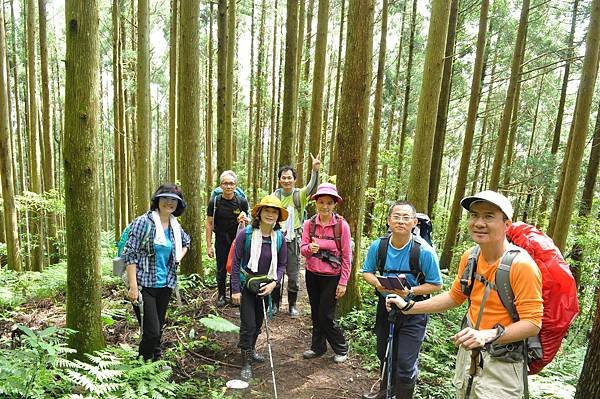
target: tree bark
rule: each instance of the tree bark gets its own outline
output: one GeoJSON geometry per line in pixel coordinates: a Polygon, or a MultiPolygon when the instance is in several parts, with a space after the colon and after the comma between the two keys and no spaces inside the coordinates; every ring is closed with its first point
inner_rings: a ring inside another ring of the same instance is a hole
{"type": "Polygon", "coordinates": [[[427,212],[428,215],[433,215],[433,209],[438,197],[443,155],[445,146],[445,138],[447,125],[448,109],[452,85],[452,78],[454,57],[458,15],[459,0],[452,0],[449,20],[441,87],[440,92],[435,128],[429,186],[429,190],[427,212]]]}
{"type": "MultiPolygon", "coordinates": [[[[310,65],[311,57],[310,53],[312,34],[312,22],[314,10],[314,0],[310,0],[307,15],[307,25],[305,43],[305,52],[304,73],[303,80],[305,83],[302,87],[303,89],[303,98],[300,105],[301,111],[298,133],[298,158],[297,167],[298,180],[296,184],[303,187],[305,183],[305,167],[309,158],[305,156],[306,150],[306,132],[308,121],[308,103],[307,99],[308,95],[307,90],[304,89],[308,87],[308,83],[310,78],[310,65]]],[[[315,68],[317,67],[319,31],[317,25],[317,36],[315,40],[315,68]]],[[[313,151],[310,145],[313,139],[312,132],[312,103],[311,106],[311,128],[309,138],[309,152],[313,151]]],[[[318,153],[321,126],[319,126],[317,142],[316,144],[317,152],[313,152],[314,156],[318,153]]],[[[312,95],[314,98],[315,92],[315,80],[317,77],[313,74],[313,86],[312,95]]],[[[322,105],[323,88],[323,84],[321,84],[321,103],[322,105]]],[[[323,75],[324,71],[325,63],[323,59],[323,75]]],[[[322,120],[322,111],[319,116],[322,120]]]]}
{"type": "MultiPolygon", "coordinates": [[[[254,88],[257,81],[254,75],[254,65],[255,61],[254,57],[255,27],[255,5],[254,0],[251,0],[251,25],[250,34],[251,38],[250,45],[250,77],[249,84],[250,88],[248,114],[248,140],[246,161],[247,181],[248,188],[253,181],[254,183],[254,175],[257,171],[252,167],[253,157],[254,140],[252,139],[253,135],[253,124],[254,98],[255,100],[254,88]]],[[[256,202],[256,198],[252,198],[252,202],[256,202]]],[[[257,169],[260,165],[256,165],[257,169]]]]}
{"type": "MultiPolygon", "coordinates": [[[[177,138],[176,134],[177,120],[177,70],[178,48],[179,0],[171,0],[170,33],[169,62],[169,114],[168,137],[169,158],[168,159],[168,180],[174,183],[177,179],[177,138]]],[[[212,46],[212,2],[211,4],[210,27],[209,46],[212,46]]],[[[210,81],[207,87],[210,97],[212,93],[210,81]]],[[[209,69],[211,66],[210,62],[212,59],[212,52],[209,50],[209,69]]],[[[208,107],[210,108],[211,104],[209,99],[208,107]]],[[[210,163],[210,157],[207,158],[210,163]]]]}
{"type": "Polygon", "coordinates": [[[98,95],[99,71],[99,12],[96,0],[66,0],[65,8],[66,32],[65,132],[64,151],[66,230],[67,260],[67,293],[66,316],[67,327],[78,331],[70,337],[70,347],[76,349],[79,357],[83,358],[84,353],[91,353],[104,347],[101,312],[102,305],[101,286],[99,207],[98,203],[99,197],[97,155],[99,150],[97,145],[99,100],[98,95]]]}
{"type": "Polygon", "coordinates": [[[229,0],[228,4],[227,15],[227,59],[225,93],[225,134],[224,147],[219,150],[225,152],[225,168],[230,170],[233,166],[233,135],[235,134],[233,124],[233,103],[234,81],[235,59],[236,31],[236,26],[235,22],[236,14],[236,0],[229,0]]]}
{"type": "Polygon", "coordinates": [[[339,211],[346,219],[350,227],[351,234],[355,240],[353,265],[346,293],[337,304],[341,315],[360,305],[360,293],[357,283],[356,271],[360,266],[360,254],[362,230],[362,218],[364,202],[364,177],[366,156],[365,151],[357,150],[366,147],[372,65],[374,0],[350,1],[348,13],[347,47],[345,57],[339,119],[339,130],[345,134],[339,136],[338,147],[339,158],[334,161],[334,169],[346,171],[338,176],[337,183],[338,188],[345,201],[339,205],[339,211]]]}
{"type": "Polygon", "coordinates": [[[499,187],[501,171],[507,144],[508,135],[512,116],[512,111],[514,106],[516,90],[520,73],[519,73],[523,58],[524,51],[522,51],[526,44],[526,40],[529,10],[530,4],[530,0],[523,0],[519,22],[516,41],[512,61],[510,78],[505,101],[497,139],[495,155],[490,177],[489,188],[491,190],[497,191],[499,187]]]}
{"type": "Polygon", "coordinates": [[[12,153],[11,149],[8,122],[9,124],[8,94],[10,90],[7,84],[6,65],[6,33],[4,27],[4,5],[0,6],[0,177],[3,207],[3,225],[0,225],[0,230],[5,231],[5,241],[7,245],[7,260],[8,268],[20,272],[22,269],[22,265],[20,253],[20,246],[18,230],[17,213],[13,180],[12,159],[12,153]]]}
{"type": "Polygon", "coordinates": [[[567,50],[565,58],[566,58],[560,97],[552,142],[551,153],[556,154],[559,146],[563,120],[564,110],[569,79],[571,63],[574,53],[573,43],[577,20],[577,13],[579,0],[573,0],[573,9],[572,13],[570,34],[569,34],[566,45],[567,50]]]}
{"type": "Polygon", "coordinates": [[[597,301],[594,320],[592,328],[588,336],[586,356],[584,360],[582,370],[577,385],[574,399],[587,399],[600,397],[600,380],[598,376],[600,372],[600,353],[597,349],[600,344],[600,295],[596,295],[597,301]]]}
{"type": "Polygon", "coordinates": [[[120,51],[120,9],[118,0],[113,0],[112,5],[112,24],[113,78],[113,128],[114,150],[113,176],[114,188],[114,197],[115,201],[113,214],[114,220],[114,234],[115,242],[119,240],[120,236],[122,223],[121,218],[122,214],[120,197],[125,194],[121,192],[121,185],[120,181],[123,165],[123,161],[121,158],[121,143],[120,136],[122,133],[123,126],[119,111],[121,96],[119,91],[120,87],[119,79],[120,51]]]}
{"type": "Polygon", "coordinates": [[[383,0],[382,6],[381,27],[381,33],[379,45],[378,63],[376,79],[374,105],[373,104],[374,112],[372,130],[370,141],[370,149],[367,176],[367,189],[372,189],[372,195],[367,195],[367,201],[365,215],[364,232],[366,236],[370,236],[372,228],[374,215],[373,214],[375,199],[375,191],[377,179],[377,170],[378,162],[382,107],[383,85],[385,65],[387,35],[388,15],[388,0],[383,0]]]}
{"type": "Polygon", "coordinates": [[[406,69],[405,86],[403,106],[401,110],[402,118],[402,122],[400,127],[398,157],[398,165],[396,182],[397,186],[397,197],[400,197],[400,192],[404,159],[404,149],[407,132],[408,110],[410,100],[411,82],[414,53],[414,39],[416,27],[417,0],[413,0],[412,7],[408,49],[408,56],[406,69]]]}
{"type": "Polygon", "coordinates": [[[477,118],[477,111],[479,106],[484,65],[484,61],[489,7],[489,0],[482,0],[481,7],[475,61],[473,69],[469,104],[466,127],[457,180],[455,187],[453,200],[448,221],[446,234],[440,262],[440,268],[445,269],[449,269],[451,264],[452,256],[452,249],[455,244],[459,225],[459,221],[462,211],[460,202],[465,193],[468,174],[468,170],[472,149],[473,140],[477,118]]]}
{"type": "MultiPolygon", "coordinates": [[[[38,194],[42,194],[42,181],[40,137],[38,124],[37,95],[36,66],[35,38],[36,34],[35,29],[35,0],[27,0],[27,57],[28,91],[29,106],[28,115],[29,149],[30,191],[38,194]]],[[[30,232],[33,240],[33,244],[31,264],[34,271],[42,271],[45,262],[44,255],[44,246],[45,240],[44,236],[43,221],[44,216],[42,210],[32,210],[29,215],[31,223],[30,232]]]]}
{"type": "Polygon", "coordinates": [[[269,146],[269,162],[268,183],[268,192],[273,192],[275,185],[275,166],[276,148],[275,144],[276,138],[276,134],[277,116],[279,108],[279,104],[276,100],[278,91],[277,78],[277,42],[278,38],[277,34],[278,24],[278,0],[275,0],[274,5],[273,32],[272,61],[272,67],[271,78],[272,82],[271,103],[270,135],[269,146]]]}
{"type": "Polygon", "coordinates": [[[206,172],[205,179],[206,179],[205,186],[206,198],[209,198],[213,185],[213,151],[213,7],[214,3],[210,2],[209,26],[208,49],[208,58],[207,97],[206,131],[205,144],[205,168],[206,172]]]}
{"type": "Polygon", "coordinates": [[[593,0],[591,7],[591,18],[586,43],[586,51],[583,64],[576,110],[572,123],[573,131],[573,140],[568,156],[568,162],[565,169],[566,173],[562,197],[556,218],[554,233],[552,237],[557,245],[561,250],[565,248],[568,233],[574,204],[580,170],[586,138],[591,105],[597,74],[600,33],[600,0],[593,0]]]}
{"type": "MultiPolygon", "coordinates": [[[[266,52],[264,36],[265,36],[265,23],[266,5],[265,0],[261,1],[261,13],[259,30],[258,45],[257,81],[256,94],[255,131],[254,139],[255,143],[254,162],[255,167],[258,171],[262,164],[261,160],[262,156],[263,130],[263,94],[265,91],[264,85],[266,80],[265,72],[266,52]]],[[[254,173],[252,184],[252,197],[254,202],[258,202],[258,190],[260,186],[259,173],[254,173]]]]}
{"type": "Polygon", "coordinates": [[[336,78],[333,108],[331,142],[330,144],[329,175],[335,175],[334,165],[334,161],[337,156],[337,139],[338,113],[339,109],[338,105],[340,93],[342,61],[343,38],[345,15],[345,0],[340,0],[340,22],[338,42],[338,48],[336,60],[336,78]]]}
{"type": "Polygon", "coordinates": [[[228,81],[227,80],[228,27],[227,8],[228,0],[219,0],[218,5],[217,32],[218,39],[217,82],[217,175],[227,169],[226,149],[228,144],[226,140],[226,133],[227,129],[226,122],[226,94],[228,81]]]}
{"type": "Polygon", "coordinates": [[[293,155],[294,141],[296,126],[296,109],[297,107],[295,93],[296,81],[298,34],[298,0],[287,0],[286,35],[285,61],[283,97],[283,104],[279,162],[280,166],[293,163],[293,155]]]}
{"type": "Polygon", "coordinates": [[[429,192],[429,174],[432,156],[432,148],[435,126],[435,115],[438,107],[440,92],[444,58],[444,51],[447,35],[450,10],[450,2],[433,2],[432,7],[423,73],[423,80],[419,102],[415,131],[410,174],[409,176],[407,198],[419,211],[426,212],[429,192]]]}
{"type": "MultiPolygon", "coordinates": [[[[181,159],[186,168],[180,168],[181,185],[185,193],[188,206],[182,217],[182,225],[191,237],[201,237],[204,231],[202,227],[201,201],[200,172],[201,147],[200,126],[200,91],[199,8],[200,0],[186,0],[181,2],[180,25],[178,75],[187,78],[178,80],[178,113],[179,117],[178,130],[178,137],[182,139],[182,150],[181,159]]],[[[188,275],[196,273],[204,279],[204,271],[202,260],[201,240],[197,239],[184,258],[181,265],[181,273],[188,275]]]]}

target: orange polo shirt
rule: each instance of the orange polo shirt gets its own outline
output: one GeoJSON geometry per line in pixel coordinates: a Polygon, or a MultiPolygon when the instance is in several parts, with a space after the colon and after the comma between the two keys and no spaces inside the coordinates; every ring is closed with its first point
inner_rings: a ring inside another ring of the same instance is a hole
{"type": "MultiPolygon", "coordinates": [[[[541,273],[535,262],[524,250],[514,260],[510,270],[509,278],[514,294],[516,307],[520,320],[527,320],[541,328],[543,314],[542,283],[541,273]]],[[[506,327],[512,323],[512,319],[502,303],[496,290],[492,289],[484,306],[484,310],[479,329],[491,329],[498,323],[506,327]]],[[[485,288],[482,282],[476,280],[470,296],[471,304],[468,310],[468,317],[474,326],[478,316],[485,288]]],[[[462,255],[457,276],[454,281],[449,292],[452,299],[461,305],[468,297],[461,292],[460,280],[466,266],[468,257],[473,247],[462,255]]],[[[477,263],[477,272],[489,281],[495,282],[495,275],[500,259],[490,265],[480,253],[477,263]]]]}

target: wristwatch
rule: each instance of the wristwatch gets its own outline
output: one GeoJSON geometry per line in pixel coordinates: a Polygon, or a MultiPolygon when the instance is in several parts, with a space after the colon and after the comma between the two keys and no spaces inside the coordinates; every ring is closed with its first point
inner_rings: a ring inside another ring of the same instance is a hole
{"type": "Polygon", "coordinates": [[[491,339],[493,340],[491,340],[485,344],[486,349],[488,348],[501,337],[505,334],[505,327],[498,323],[494,327],[496,330],[496,336],[491,339]]]}

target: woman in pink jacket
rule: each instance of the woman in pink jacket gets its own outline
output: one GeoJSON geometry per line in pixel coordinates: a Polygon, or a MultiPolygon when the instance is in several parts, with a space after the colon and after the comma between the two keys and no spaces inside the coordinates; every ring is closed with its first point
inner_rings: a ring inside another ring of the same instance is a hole
{"type": "Polygon", "coordinates": [[[334,362],[341,363],[347,360],[348,346],[342,330],[335,319],[335,311],[337,300],[345,294],[351,268],[352,247],[350,231],[348,224],[342,217],[334,213],[335,205],[343,200],[334,184],[324,183],[319,185],[316,192],[311,198],[316,201],[317,214],[304,222],[301,246],[301,253],[306,259],[306,285],[311,308],[311,317],[313,326],[311,348],[303,353],[304,359],[311,359],[323,355],[327,349],[326,343],[328,341],[334,353],[334,362]]]}

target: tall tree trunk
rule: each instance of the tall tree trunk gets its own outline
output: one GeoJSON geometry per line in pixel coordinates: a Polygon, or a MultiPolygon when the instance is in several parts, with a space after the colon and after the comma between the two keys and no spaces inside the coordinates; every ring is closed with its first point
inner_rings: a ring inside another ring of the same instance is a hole
{"type": "MultiPolygon", "coordinates": [[[[178,46],[179,0],[171,0],[170,33],[169,62],[169,115],[168,138],[169,157],[168,160],[168,180],[174,183],[177,179],[177,142],[176,138],[177,116],[177,72],[178,46]]],[[[212,2],[211,4],[211,13],[209,17],[211,30],[208,40],[211,47],[212,45],[212,2]]],[[[207,87],[210,97],[212,92],[210,82],[207,87]]],[[[212,53],[209,49],[209,64],[212,59],[212,53]]],[[[209,163],[211,157],[207,157],[209,163]]],[[[210,108],[210,99],[208,105],[210,108]]]]}
{"type": "Polygon", "coordinates": [[[205,163],[206,178],[205,186],[206,198],[209,198],[212,190],[213,182],[213,164],[212,160],[213,156],[213,7],[214,3],[210,2],[209,26],[208,51],[207,104],[206,126],[205,149],[205,154],[206,158],[205,163]]]}
{"type": "MultiPolygon", "coordinates": [[[[305,44],[305,53],[304,72],[302,90],[303,99],[300,104],[301,112],[298,133],[298,152],[297,173],[298,177],[297,186],[304,186],[305,182],[305,167],[309,158],[305,156],[306,148],[306,132],[308,121],[308,103],[307,99],[308,95],[307,90],[308,84],[310,77],[310,63],[311,57],[310,53],[312,34],[312,22],[314,10],[314,0],[310,0],[307,15],[307,24],[305,44]]],[[[316,68],[317,49],[319,37],[319,32],[317,26],[317,37],[315,41],[315,66],[316,68]]],[[[317,150],[314,154],[318,153],[318,149],[320,144],[318,138],[316,146],[317,150]]],[[[313,77],[313,88],[312,95],[315,95],[314,81],[315,77],[313,77]]],[[[321,99],[323,91],[323,85],[321,85],[321,99]]],[[[312,140],[312,127],[311,129],[310,140],[312,140]]],[[[309,142],[309,152],[312,152],[309,142]]],[[[319,114],[322,119],[322,112],[319,114]]],[[[325,67],[323,59],[323,69],[325,67]]],[[[312,125],[312,115],[311,117],[311,127],[312,125]]],[[[318,132],[320,134],[321,125],[318,132]]]]}
{"type": "Polygon", "coordinates": [[[433,208],[438,198],[438,193],[442,168],[442,161],[445,145],[445,138],[447,125],[448,109],[452,85],[452,77],[454,57],[458,15],[459,0],[452,0],[449,20],[447,37],[445,51],[445,56],[439,100],[435,128],[431,166],[427,212],[429,215],[433,215],[433,208]]]}
{"type": "Polygon", "coordinates": [[[355,240],[353,265],[346,293],[339,302],[338,307],[342,314],[349,312],[352,308],[360,306],[360,292],[358,288],[356,271],[360,266],[361,231],[364,200],[364,177],[366,156],[365,151],[355,150],[366,147],[369,109],[369,96],[371,83],[373,38],[374,1],[370,0],[350,1],[348,13],[347,48],[345,56],[342,90],[343,96],[340,103],[340,123],[339,130],[345,134],[339,136],[339,158],[335,160],[334,169],[340,170],[344,168],[345,173],[338,175],[337,186],[345,200],[340,204],[339,213],[345,216],[350,228],[351,234],[355,240]]]}
{"type": "MultiPolygon", "coordinates": [[[[263,131],[263,93],[265,93],[264,85],[266,80],[265,71],[266,64],[265,27],[265,23],[266,5],[265,0],[261,1],[261,12],[259,32],[258,42],[257,79],[256,94],[255,131],[254,140],[255,144],[254,163],[256,169],[260,168],[262,164],[261,159],[262,155],[263,131]]],[[[260,186],[259,173],[254,173],[252,184],[252,197],[254,202],[258,201],[258,190],[260,186]]]]}
{"type": "MultiPolygon", "coordinates": [[[[178,81],[178,113],[179,117],[178,130],[178,137],[182,139],[182,153],[181,159],[186,167],[180,169],[181,184],[186,196],[188,206],[182,218],[182,225],[191,237],[201,237],[203,233],[201,207],[200,171],[201,140],[200,133],[200,65],[199,36],[199,8],[200,0],[186,0],[181,2],[180,25],[178,75],[187,77],[178,81]]],[[[181,267],[181,272],[187,275],[195,273],[204,278],[204,270],[202,262],[202,255],[201,240],[197,239],[183,260],[181,267]]]]}
{"type": "Polygon", "coordinates": [[[67,327],[78,331],[70,337],[70,347],[76,349],[79,357],[83,358],[84,353],[91,353],[104,347],[101,312],[102,302],[101,292],[100,239],[100,227],[98,223],[100,216],[98,204],[99,195],[97,161],[98,110],[99,106],[98,92],[99,72],[99,12],[96,0],[65,0],[66,38],[65,129],[64,156],[67,262],[67,294],[66,317],[67,327]]]}
{"type": "Polygon", "coordinates": [[[119,90],[120,86],[119,79],[120,45],[120,15],[119,0],[113,0],[112,5],[112,39],[113,63],[112,67],[113,77],[113,123],[114,155],[113,172],[114,194],[115,199],[113,216],[114,220],[114,238],[117,242],[120,237],[121,218],[122,214],[120,197],[125,194],[121,192],[121,183],[120,185],[121,170],[124,166],[120,148],[121,143],[120,136],[122,133],[122,127],[119,110],[119,102],[121,98],[119,90]]]}
{"type": "Polygon", "coordinates": [[[574,50],[573,43],[577,20],[577,13],[579,0],[573,0],[573,8],[572,12],[570,33],[567,40],[566,47],[566,58],[560,97],[552,142],[551,153],[556,155],[560,142],[560,138],[562,129],[564,110],[569,79],[571,63],[573,58],[574,50]]]}
{"type": "Polygon", "coordinates": [[[593,0],[591,6],[591,14],[586,43],[586,49],[578,93],[578,100],[572,124],[573,128],[573,140],[568,156],[568,162],[565,169],[566,173],[562,197],[556,218],[554,233],[552,237],[559,248],[564,250],[570,225],[580,171],[580,166],[582,161],[585,144],[591,105],[598,69],[598,54],[600,50],[598,43],[600,39],[600,0],[593,0]]]}
{"type": "Polygon", "coordinates": [[[374,215],[375,191],[377,179],[377,171],[379,152],[382,107],[383,85],[385,65],[387,35],[388,15],[388,0],[383,0],[381,22],[381,33],[379,45],[378,64],[376,78],[376,83],[374,103],[374,112],[372,129],[372,133],[370,139],[370,151],[367,175],[367,189],[372,189],[372,195],[367,195],[367,201],[365,215],[364,234],[370,237],[372,229],[374,215]]]}
{"type": "Polygon", "coordinates": [[[472,149],[472,145],[477,117],[477,112],[480,100],[480,95],[483,75],[489,5],[489,0],[482,0],[481,7],[475,61],[473,71],[469,104],[466,127],[459,168],[457,181],[455,187],[453,200],[448,221],[444,244],[440,261],[440,268],[449,270],[452,258],[452,249],[455,245],[459,224],[459,220],[462,212],[460,202],[465,192],[468,174],[468,170],[472,149]]]}
{"type": "MultiPolygon", "coordinates": [[[[402,56],[404,37],[404,28],[406,17],[406,9],[407,1],[403,2],[402,16],[402,20],[400,28],[400,37],[398,45],[398,54],[396,63],[393,87],[390,103],[391,107],[389,113],[386,131],[385,153],[388,155],[391,147],[393,133],[393,129],[395,122],[396,113],[398,98],[398,94],[400,91],[399,81],[400,83],[400,67],[402,60],[402,56]]],[[[381,178],[382,184],[379,191],[379,198],[383,198],[387,191],[388,183],[388,164],[384,163],[382,167],[381,178]]],[[[372,213],[374,208],[372,209],[367,209],[366,213],[372,213]]]]}
{"type": "MultiPolygon", "coordinates": [[[[255,5],[254,0],[251,0],[251,27],[250,34],[251,38],[250,55],[250,86],[248,114],[248,138],[246,166],[247,176],[247,187],[250,187],[252,181],[254,183],[254,174],[258,173],[252,165],[253,159],[253,149],[255,142],[252,138],[253,136],[253,122],[254,100],[255,99],[254,88],[258,80],[254,75],[254,65],[255,61],[254,57],[255,25],[255,5]]],[[[252,198],[252,202],[256,202],[256,198],[252,198]]],[[[259,165],[255,165],[256,169],[260,167],[259,165]]],[[[251,193],[255,193],[254,189],[251,193]]]]}
{"type": "Polygon", "coordinates": [[[423,81],[420,96],[415,131],[410,175],[409,176],[407,198],[420,211],[427,211],[429,191],[429,174],[432,156],[432,148],[435,126],[435,115],[438,107],[444,59],[444,51],[447,35],[450,11],[450,3],[444,2],[434,2],[432,6],[431,17],[425,54],[425,60],[423,72],[423,81]]]}
{"type": "Polygon", "coordinates": [[[293,163],[293,155],[294,141],[296,126],[296,100],[295,96],[297,60],[298,30],[298,0],[287,0],[286,35],[285,63],[283,97],[283,109],[281,134],[279,164],[281,165],[293,163]]]}
{"type": "MultiPolygon", "coordinates": [[[[50,89],[48,60],[47,39],[47,28],[46,0],[38,0],[39,14],[40,54],[41,83],[42,101],[42,134],[44,146],[44,191],[49,191],[55,189],[54,152],[54,139],[50,121],[51,106],[50,105],[50,89]]],[[[48,243],[48,253],[51,265],[59,262],[59,249],[58,238],[56,234],[57,227],[56,226],[57,221],[56,216],[53,212],[48,212],[46,216],[48,243]]]]}
{"type": "Polygon", "coordinates": [[[340,22],[338,42],[338,48],[336,60],[336,78],[333,109],[331,141],[329,151],[330,158],[329,161],[329,175],[334,175],[335,171],[333,168],[335,164],[335,160],[337,156],[337,141],[338,113],[339,109],[338,104],[340,96],[342,61],[343,38],[345,15],[345,0],[340,0],[340,22]]]}
{"type": "Polygon", "coordinates": [[[228,0],[219,0],[218,5],[217,32],[218,39],[217,94],[217,175],[227,169],[226,152],[227,148],[226,133],[227,129],[226,122],[226,105],[227,77],[228,27],[227,8],[228,0]]]}
{"type": "MultiPolygon", "coordinates": [[[[29,108],[28,115],[29,149],[30,191],[40,194],[42,193],[41,155],[36,94],[37,93],[36,70],[35,33],[35,0],[27,0],[27,58],[28,90],[29,108]]],[[[43,231],[43,211],[37,211],[33,210],[30,212],[31,228],[30,232],[34,241],[34,247],[32,250],[32,257],[31,264],[34,271],[42,271],[44,263],[44,245],[45,241],[43,231]]]]}
{"type": "Polygon", "coordinates": [[[235,22],[236,12],[236,0],[229,0],[228,4],[227,15],[227,54],[225,105],[225,135],[224,148],[220,148],[221,151],[225,151],[225,168],[230,170],[233,166],[233,136],[235,133],[233,127],[233,103],[234,81],[235,60],[236,28],[235,22]]]}
{"type": "Polygon", "coordinates": [[[150,154],[151,109],[150,100],[149,29],[149,4],[148,0],[138,0],[137,21],[137,58],[136,81],[136,150],[135,155],[136,179],[135,183],[136,197],[136,215],[148,209],[149,197],[151,193],[150,182],[151,165],[150,154]]]}
{"type": "Polygon", "coordinates": [[[4,27],[4,5],[0,6],[0,178],[3,207],[3,225],[0,225],[0,230],[5,231],[5,241],[7,245],[7,260],[8,268],[19,272],[23,269],[20,254],[20,245],[18,232],[17,213],[13,180],[12,159],[8,122],[9,124],[8,94],[11,88],[7,86],[6,63],[6,33],[4,27]]]}
{"type": "Polygon", "coordinates": [[[400,193],[404,158],[404,148],[407,134],[408,108],[410,103],[411,83],[412,72],[414,53],[414,39],[416,27],[417,0],[413,0],[412,7],[410,28],[406,71],[405,80],[405,87],[403,105],[401,109],[402,120],[401,125],[399,128],[400,132],[399,136],[398,163],[397,176],[396,180],[397,188],[397,197],[400,197],[400,193]]]}
{"type": "Polygon", "coordinates": [[[600,353],[597,349],[600,344],[600,295],[596,295],[596,308],[594,320],[592,328],[587,338],[587,349],[585,358],[583,363],[583,367],[578,381],[574,399],[583,399],[596,398],[600,397],[600,380],[598,376],[600,372],[600,353]]]}
{"type": "Polygon", "coordinates": [[[15,193],[19,194],[24,191],[25,179],[25,171],[26,167],[23,159],[22,140],[21,115],[20,108],[19,81],[18,66],[16,56],[17,52],[16,48],[17,37],[14,10],[14,1],[10,0],[12,37],[12,57],[11,57],[14,86],[15,113],[16,119],[16,134],[17,150],[14,158],[19,162],[15,162],[18,166],[19,173],[15,175],[16,185],[15,193]]]}
{"type": "Polygon", "coordinates": [[[510,78],[505,101],[497,139],[496,148],[490,179],[489,186],[490,190],[497,191],[499,187],[501,170],[504,158],[512,114],[513,107],[515,106],[515,98],[516,90],[520,74],[519,73],[523,58],[524,51],[523,50],[526,44],[527,27],[530,4],[530,0],[523,0],[517,33],[516,41],[512,60],[510,78]]]}
{"type": "Polygon", "coordinates": [[[273,32],[272,63],[271,82],[272,80],[271,105],[270,133],[269,148],[269,155],[268,192],[273,192],[275,185],[274,183],[275,179],[275,166],[276,148],[275,144],[276,138],[276,129],[277,121],[276,117],[278,112],[279,106],[278,102],[276,102],[276,98],[278,90],[277,81],[277,64],[276,60],[277,54],[277,44],[278,36],[277,38],[278,20],[278,0],[275,0],[274,7],[273,32]]]}

